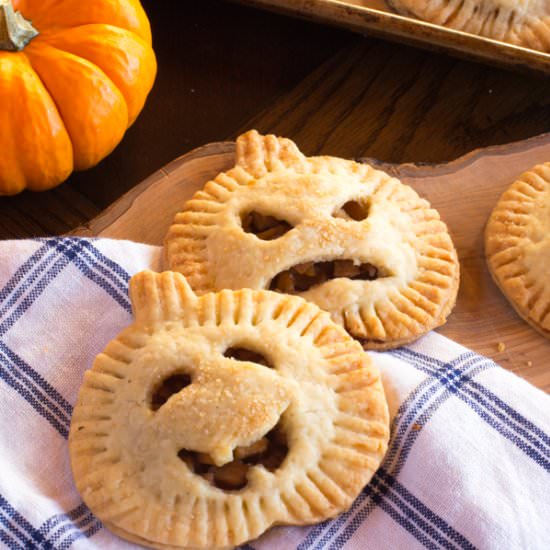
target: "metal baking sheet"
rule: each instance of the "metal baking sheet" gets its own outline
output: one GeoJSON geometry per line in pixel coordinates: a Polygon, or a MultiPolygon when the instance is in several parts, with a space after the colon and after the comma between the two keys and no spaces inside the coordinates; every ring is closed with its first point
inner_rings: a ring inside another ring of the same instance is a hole
{"type": "Polygon", "coordinates": [[[550,54],[529,49],[443,27],[393,13],[383,0],[237,0],[238,2],[292,15],[345,27],[351,30],[441,51],[447,51],[466,58],[480,60],[519,69],[525,69],[550,74],[550,54]]]}

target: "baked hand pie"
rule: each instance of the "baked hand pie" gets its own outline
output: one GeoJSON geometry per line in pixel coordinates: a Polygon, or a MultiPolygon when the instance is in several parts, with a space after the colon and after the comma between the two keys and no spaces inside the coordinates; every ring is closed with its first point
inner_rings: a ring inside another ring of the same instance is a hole
{"type": "Polygon", "coordinates": [[[550,2],[546,0],[387,0],[389,6],[399,13],[410,16],[443,26],[528,48],[545,52],[550,52],[550,2]]]}
{"type": "Polygon", "coordinates": [[[485,250],[489,268],[494,280],[520,316],[546,337],[550,339],[550,162],[536,166],[531,170],[521,175],[501,196],[487,223],[485,237],[485,250]]]}
{"type": "Polygon", "coordinates": [[[105,347],[85,376],[72,417],[69,444],[74,480],[85,502],[109,529],[126,539],[155,548],[230,548],[255,538],[274,524],[308,524],[329,518],[348,508],[379,466],[386,450],[389,434],[389,415],[379,372],[361,346],[316,306],[298,297],[248,289],[195,296],[182,274],[143,272],[133,277],[129,287],[136,321],[105,347]]]}
{"type": "Polygon", "coordinates": [[[227,288],[268,289],[301,296],[331,313],[332,318],[371,349],[387,349],[407,343],[445,322],[455,303],[459,278],[459,268],[456,253],[446,227],[435,210],[412,189],[386,174],[367,165],[329,156],[305,157],[292,141],[251,131],[237,138],[236,166],[207,183],[177,214],[165,240],[165,265],[184,274],[197,294],[227,288]]]}

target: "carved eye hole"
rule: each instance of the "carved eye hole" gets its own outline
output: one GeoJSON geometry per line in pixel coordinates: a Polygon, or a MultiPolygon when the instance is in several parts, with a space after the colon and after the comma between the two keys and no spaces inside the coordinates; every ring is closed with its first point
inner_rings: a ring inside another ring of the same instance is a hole
{"type": "Polygon", "coordinates": [[[319,262],[309,262],[295,265],[289,269],[281,272],[274,277],[269,285],[269,289],[276,291],[287,293],[308,291],[311,288],[336,278],[345,278],[357,280],[375,280],[379,278],[390,276],[384,270],[370,263],[355,264],[352,260],[339,260],[319,262]]]}
{"type": "Polygon", "coordinates": [[[244,231],[250,233],[263,240],[273,240],[279,238],[292,229],[293,226],[286,221],[272,216],[262,214],[255,211],[250,211],[241,215],[241,224],[244,231]]]}
{"type": "Polygon", "coordinates": [[[182,373],[178,373],[171,376],[162,381],[155,389],[151,397],[151,407],[153,411],[156,411],[164,405],[172,395],[178,393],[187,386],[191,384],[191,377],[182,373]]]}
{"type": "Polygon", "coordinates": [[[361,221],[367,218],[369,214],[369,205],[368,200],[363,199],[359,200],[352,200],[347,202],[332,214],[335,217],[341,218],[355,221],[361,221]]]}
{"type": "Polygon", "coordinates": [[[245,361],[252,362],[260,364],[269,368],[273,368],[273,366],[267,358],[263,355],[255,351],[242,347],[229,347],[224,353],[225,357],[240,361],[245,361]]]}
{"type": "Polygon", "coordinates": [[[249,446],[235,448],[233,461],[220,467],[216,467],[208,454],[195,452],[182,449],[178,452],[178,456],[188,467],[194,473],[200,476],[214,486],[222,490],[235,491],[242,489],[248,484],[248,472],[251,467],[262,466],[268,471],[273,472],[281,466],[288,453],[288,446],[286,436],[278,424],[266,436],[249,446]]]}

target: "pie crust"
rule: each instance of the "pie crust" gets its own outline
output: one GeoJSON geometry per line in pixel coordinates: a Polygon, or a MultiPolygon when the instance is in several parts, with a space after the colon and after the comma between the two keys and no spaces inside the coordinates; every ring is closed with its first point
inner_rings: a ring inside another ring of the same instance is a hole
{"type": "Polygon", "coordinates": [[[299,295],[319,305],[369,349],[389,349],[412,341],[432,329],[443,324],[455,303],[459,280],[459,267],[456,253],[446,227],[435,210],[410,187],[368,165],[329,156],[305,157],[291,140],[250,131],[237,139],[236,166],[207,183],[177,214],[165,240],[165,263],[167,268],[183,273],[198,294],[225,288],[274,289],[299,295]],[[328,268],[330,273],[308,277],[308,273],[328,268]],[[300,281],[298,286],[289,286],[288,281],[300,281]],[[257,234],[249,231],[256,224],[257,234]],[[319,281],[311,287],[307,281],[319,281]]]}
{"type": "Polygon", "coordinates": [[[412,16],[439,25],[540,51],[550,52],[550,3],[546,0],[387,0],[389,6],[402,15],[412,16]]]}
{"type": "Polygon", "coordinates": [[[161,274],[145,271],[133,277],[129,288],[136,320],[97,356],[92,368],[86,372],[71,423],[69,446],[74,479],[85,502],[105,525],[123,538],[155,548],[232,548],[257,537],[275,524],[308,524],[328,519],[347,509],[378,468],[385,453],[389,435],[389,416],[380,374],[360,345],[316,306],[296,296],[247,289],[195,296],[182,274],[167,272],[161,274]],[[248,466],[244,488],[226,490],[212,484],[212,480],[196,472],[182,456],[207,456],[210,470],[233,464],[238,450],[254,446],[275,428],[285,435],[286,454],[274,469],[255,462],[248,466]],[[269,366],[229,357],[223,351],[237,346],[268,357],[269,366]],[[177,375],[189,377],[187,385],[155,402],[158,388],[177,375]]]}
{"type": "Polygon", "coordinates": [[[494,280],[520,316],[546,337],[550,339],[550,162],[536,166],[531,170],[521,175],[504,193],[500,198],[488,221],[485,236],[485,251],[489,268],[494,280]]]}

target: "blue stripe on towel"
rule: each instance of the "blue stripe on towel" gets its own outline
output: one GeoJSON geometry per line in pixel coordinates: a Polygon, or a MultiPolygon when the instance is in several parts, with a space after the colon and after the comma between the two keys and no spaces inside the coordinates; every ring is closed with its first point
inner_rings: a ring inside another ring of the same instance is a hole
{"type": "Polygon", "coordinates": [[[102,525],[83,502],[69,512],[55,515],[50,518],[39,527],[39,532],[44,536],[44,540],[51,544],[57,549],[64,545],[70,540],[71,544],[78,538],[82,536],[92,536],[85,533],[89,533],[93,534],[103,526],[102,525]]]}
{"type": "Polygon", "coordinates": [[[83,274],[114,299],[125,311],[131,311],[127,294],[127,288],[130,275],[103,254],[88,241],[81,239],[51,239],[44,241],[46,247],[50,249],[52,253],[43,258],[44,254],[40,248],[35,254],[44,259],[40,264],[33,263],[29,269],[36,268],[32,273],[26,269],[31,274],[21,279],[18,285],[13,276],[0,293],[4,297],[0,317],[0,336],[6,333],[32,305],[52,281],[72,262],[83,274]],[[8,317],[3,318],[13,307],[18,304],[8,317]]]}
{"type": "MultiPolygon", "coordinates": [[[[385,484],[379,470],[371,482],[365,489],[364,495],[377,505],[388,504],[392,512],[391,517],[412,534],[427,548],[445,548],[449,549],[462,548],[474,549],[473,545],[462,536],[451,528],[444,521],[425,506],[415,497],[405,499],[402,495],[413,496],[401,485],[399,492],[394,485],[385,484]],[[422,505],[418,509],[408,503],[412,500],[422,505]],[[448,538],[456,539],[456,544],[452,541],[448,538]]],[[[367,507],[358,511],[346,526],[342,533],[331,542],[330,546],[331,550],[340,549],[347,541],[350,535],[356,531],[371,512],[367,507]]],[[[383,510],[388,511],[382,505],[383,510]]]]}
{"type": "Polygon", "coordinates": [[[53,546],[45,540],[44,536],[35,528],[1,495],[0,496],[0,508],[12,521],[16,526],[9,524],[4,524],[14,532],[20,533],[23,532],[23,535],[19,534],[20,540],[26,544],[25,548],[32,548],[39,545],[45,550],[53,550],[53,546]]]}
{"type": "Polygon", "coordinates": [[[88,537],[96,533],[102,526],[98,519],[93,515],[89,509],[84,503],[80,504],[68,512],[54,515],[44,522],[39,529],[45,540],[57,550],[61,548],[68,548],[74,541],[83,536],[88,537]]]}
{"type": "Polygon", "coordinates": [[[95,271],[84,259],[85,254],[83,254],[74,260],[74,265],[89,279],[102,289],[125,310],[129,313],[131,313],[131,309],[130,302],[127,296],[127,289],[123,292],[118,291],[105,277],[95,271]]]}
{"type": "MultiPolygon", "coordinates": [[[[546,434],[538,427],[509,406],[496,395],[476,381],[469,375],[461,373],[462,380],[456,392],[456,396],[466,404],[484,421],[544,469],[550,472],[550,436],[546,434]]],[[[441,368],[443,362],[404,348],[398,350],[394,350],[391,354],[403,359],[416,368],[432,376],[441,368]]],[[[486,362],[492,366],[497,366],[491,361],[485,358],[486,362]]]]}
{"type": "Polygon", "coordinates": [[[76,507],[68,512],[55,515],[50,518],[45,522],[42,525],[39,529],[40,533],[45,535],[54,529],[57,525],[66,521],[72,521],[77,519],[81,516],[90,512],[88,508],[83,502],[76,507]]]}
{"type": "MultiPolygon", "coordinates": [[[[44,256],[49,250],[49,246],[43,245],[22,264],[4,286],[0,292],[0,316],[4,315],[6,309],[12,306],[14,302],[18,300],[25,288],[16,289],[23,283],[23,286],[30,286],[28,282],[32,283],[45,267],[41,261],[44,256]]],[[[52,259],[53,255],[50,255],[50,260],[52,259]]]]}
{"type": "MultiPolygon", "coordinates": [[[[373,501],[387,514],[397,523],[411,534],[426,548],[430,550],[439,550],[440,547],[428,538],[426,536],[418,527],[418,525],[398,513],[397,510],[390,505],[387,499],[380,495],[373,496],[373,501]]],[[[331,550],[336,550],[337,546],[330,546],[331,550]]],[[[340,544],[337,548],[341,548],[340,544]]],[[[355,533],[356,528],[354,530],[355,533]]]]}
{"type": "MultiPolygon", "coordinates": [[[[75,238],[66,238],[60,240],[72,243],[74,245],[78,246],[81,253],[87,253],[88,260],[92,262],[95,266],[100,266],[99,271],[104,275],[116,286],[123,291],[127,288],[130,276],[121,266],[102,253],[93,243],[94,240],[75,238]]],[[[46,241],[46,245],[55,249],[60,239],[53,239],[46,241]]]]}
{"type": "Polygon", "coordinates": [[[53,533],[47,537],[47,540],[51,542],[57,549],[65,545],[72,544],[76,539],[86,535],[86,532],[93,531],[93,533],[102,528],[102,525],[96,517],[91,512],[85,517],[78,521],[73,521],[61,526],[53,533]],[[70,544],[67,542],[71,540],[70,544]]]}
{"type": "MultiPolygon", "coordinates": [[[[24,297],[11,314],[0,325],[5,333],[24,313],[42,293],[50,282],[72,261],[87,276],[116,300],[127,311],[131,310],[127,296],[127,283],[130,275],[105,256],[88,241],[80,239],[48,239],[44,244],[55,252],[47,257],[41,247],[32,257],[35,263],[39,257],[52,264],[50,269],[37,275],[45,266],[40,263],[37,273],[33,273],[33,286],[24,281],[18,285],[12,278],[0,293],[6,297],[11,296],[12,307],[19,298],[24,297]],[[14,296],[4,290],[9,287],[14,296]]],[[[68,436],[68,426],[70,422],[71,406],[54,387],[49,384],[41,375],[0,341],[0,378],[15,390],[44,418],[64,437],[68,436]]],[[[31,273],[33,263],[25,262],[26,270],[20,270],[20,274],[31,273]]]]}
{"type": "Polygon", "coordinates": [[[9,548],[26,548],[33,544],[31,539],[27,538],[23,532],[16,526],[12,524],[6,516],[5,516],[3,511],[0,511],[0,524],[4,526],[8,530],[6,531],[2,530],[3,535],[2,540],[7,539],[9,542],[9,548]],[[21,547],[21,541],[24,544],[21,547]],[[13,538],[15,535],[16,539],[13,538]]]}
{"type": "Polygon", "coordinates": [[[450,539],[462,548],[467,548],[473,550],[475,547],[462,535],[452,528],[440,517],[431,510],[415,496],[393,476],[388,473],[381,467],[377,473],[378,477],[382,480],[382,484],[389,489],[393,487],[394,491],[398,495],[414,510],[422,513],[424,517],[428,519],[435,525],[450,539]]]}
{"type": "Polygon", "coordinates": [[[128,298],[128,282],[131,276],[118,266],[118,269],[113,269],[112,264],[116,265],[89,242],[84,240],[75,240],[78,247],[78,254],[73,256],[70,251],[63,252],[70,256],[72,263],[90,280],[105,291],[110,296],[125,310],[130,313],[131,309],[130,302],[128,298]]]}
{"type": "Polygon", "coordinates": [[[60,409],[43,397],[44,395],[37,386],[32,384],[30,380],[21,373],[17,368],[13,368],[13,363],[5,359],[6,355],[3,351],[4,346],[0,341],[0,379],[6,383],[16,391],[34,408],[36,412],[50,423],[64,438],[68,438],[68,427],[69,421],[67,417],[63,415],[57,416],[56,414],[60,409]]]}
{"type": "MultiPolygon", "coordinates": [[[[7,316],[0,324],[0,335],[4,334],[14,325],[66,266],[72,263],[99,287],[109,294],[125,311],[131,311],[127,295],[127,286],[130,276],[117,264],[104,255],[88,241],[77,239],[48,239],[14,274],[0,292],[2,299],[2,314],[7,316]]],[[[0,340],[0,377],[14,389],[66,439],[72,408],[68,401],[35,370],[0,340]]],[[[60,542],[58,548],[68,548],[81,536],[91,537],[103,526],[83,504],[67,514],[60,514],[48,519],[39,531],[35,529],[4,499],[0,503],[0,507],[17,520],[18,528],[0,516],[0,521],[23,542],[22,548],[31,548],[37,546],[32,540],[39,543],[42,549],[54,548],[53,543],[60,542]],[[75,523],[79,510],[87,510],[87,516],[75,523]]],[[[7,532],[3,531],[0,538],[4,543],[14,548],[18,547],[7,532]]]]}
{"type": "Polygon", "coordinates": [[[60,543],[56,550],[68,550],[72,545],[75,541],[83,537],[88,538],[92,537],[95,534],[102,528],[102,524],[98,521],[90,527],[85,531],[77,532],[72,533],[71,536],[66,539],[60,543]]]}
{"type": "Polygon", "coordinates": [[[3,336],[20,318],[32,305],[48,286],[70,262],[74,252],[71,247],[65,251],[65,246],[60,243],[57,248],[63,250],[65,255],[53,254],[45,259],[52,260],[56,258],[55,262],[45,271],[41,270],[36,272],[36,277],[30,281],[22,280],[21,284],[15,291],[7,302],[16,308],[8,316],[6,311],[5,317],[0,324],[0,336],[3,336]]]}
{"type": "Polygon", "coordinates": [[[0,523],[12,533],[5,533],[4,538],[0,534],[0,539],[7,544],[9,548],[22,548],[26,549],[39,548],[45,550],[55,550],[68,549],[78,537],[90,537],[102,528],[102,524],[93,515],[83,502],[72,510],[64,514],[58,514],[45,521],[39,529],[35,528],[0,494],[0,523]],[[19,546],[9,537],[15,535],[23,545],[19,546]]]}
{"type": "MultiPolygon", "coordinates": [[[[463,382],[461,375],[471,370],[479,372],[491,366],[481,357],[469,352],[446,364],[442,363],[436,376],[432,376],[419,385],[402,403],[394,420],[389,450],[382,467],[393,478],[398,474],[420,432],[412,429],[413,424],[425,425],[438,408],[454,393],[451,389],[463,382]],[[451,368],[454,372],[448,373],[451,368]]],[[[356,500],[350,509],[335,520],[320,525],[312,529],[304,541],[298,546],[296,550],[310,550],[314,548],[328,548],[335,550],[342,547],[352,536],[362,522],[380,502],[385,502],[388,498],[387,492],[394,491],[393,483],[386,482],[387,487],[382,491],[376,490],[381,481],[380,476],[375,475],[371,482],[356,500]],[[333,540],[337,535],[338,546],[333,540]],[[358,514],[361,519],[355,519],[358,514]]],[[[410,515],[410,507],[401,502],[399,511],[394,507],[382,507],[387,513],[390,509],[393,520],[399,515],[402,519],[400,525],[406,529],[423,544],[426,536],[430,536],[433,527],[439,530],[438,536],[446,536],[446,543],[452,548],[474,548],[470,542],[425,505],[416,510],[423,518],[421,523],[412,523],[410,515]],[[430,525],[430,529],[426,529],[426,524],[430,525]]]]}
{"type": "Polygon", "coordinates": [[[118,277],[122,286],[121,288],[127,288],[130,276],[126,270],[122,268],[119,264],[112,260],[101,252],[98,248],[93,245],[93,241],[85,240],[84,245],[88,250],[88,251],[94,255],[97,260],[107,268],[113,277],[118,277]]]}
{"type": "Polygon", "coordinates": [[[11,372],[16,371],[20,372],[25,376],[29,386],[35,385],[48,398],[59,406],[61,410],[54,409],[54,412],[64,419],[68,419],[72,412],[72,406],[48,381],[0,340],[0,356],[4,355],[11,372]]]}
{"type": "MultiPolygon", "coordinates": [[[[25,548],[19,544],[9,535],[7,531],[0,529],[0,541],[5,544],[5,547],[10,550],[25,550],[25,548]]],[[[1,517],[0,520],[1,523],[1,517]]]]}
{"type": "MultiPolygon", "coordinates": [[[[550,435],[546,433],[506,403],[495,394],[471,378],[468,382],[468,386],[471,390],[488,398],[494,406],[499,408],[502,412],[508,415],[509,419],[517,422],[527,430],[537,437],[550,449],[550,435]]],[[[389,353],[402,359],[416,368],[431,375],[435,368],[444,364],[439,360],[406,348],[401,348],[389,352],[389,353]]],[[[488,358],[487,361],[492,362],[488,358]]]]}

